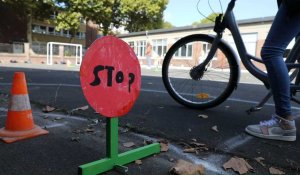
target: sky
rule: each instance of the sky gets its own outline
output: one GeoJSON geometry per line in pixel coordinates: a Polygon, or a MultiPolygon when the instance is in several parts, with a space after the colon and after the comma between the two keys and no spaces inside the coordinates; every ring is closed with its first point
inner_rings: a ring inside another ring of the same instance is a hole
{"type": "MultiPolygon", "coordinates": [[[[169,4],[164,12],[164,20],[169,22],[173,25],[177,27],[191,25],[194,21],[199,21],[203,18],[197,10],[197,4],[199,0],[169,0],[169,4]]],[[[271,16],[275,16],[277,9],[277,0],[237,0],[234,10],[234,13],[237,20],[246,19],[257,18],[271,16]]],[[[216,12],[221,12],[219,0],[204,0],[200,0],[198,8],[201,12],[207,16],[213,12],[208,5],[208,1],[211,5],[212,9],[216,12]]],[[[220,0],[222,5],[223,11],[227,8],[227,3],[228,5],[229,0],[220,0]]]]}

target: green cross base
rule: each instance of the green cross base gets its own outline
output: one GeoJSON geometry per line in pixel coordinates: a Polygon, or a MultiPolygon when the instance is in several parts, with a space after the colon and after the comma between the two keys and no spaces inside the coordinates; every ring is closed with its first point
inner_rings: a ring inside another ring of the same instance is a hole
{"type": "Polygon", "coordinates": [[[160,147],[159,143],[154,143],[143,147],[128,151],[124,153],[118,154],[118,118],[107,118],[106,135],[106,152],[107,158],[89,163],[79,166],[78,173],[78,174],[83,175],[96,175],[110,170],[114,168],[121,167],[124,165],[134,161],[151,155],[160,152],[160,147]]]}

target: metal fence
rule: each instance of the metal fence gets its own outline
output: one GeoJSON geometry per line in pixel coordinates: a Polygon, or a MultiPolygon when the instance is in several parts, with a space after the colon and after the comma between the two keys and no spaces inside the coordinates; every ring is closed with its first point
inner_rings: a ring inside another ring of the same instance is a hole
{"type": "Polygon", "coordinates": [[[24,52],[24,43],[16,42],[14,43],[0,43],[0,53],[4,53],[17,54],[23,54],[24,52]]]}

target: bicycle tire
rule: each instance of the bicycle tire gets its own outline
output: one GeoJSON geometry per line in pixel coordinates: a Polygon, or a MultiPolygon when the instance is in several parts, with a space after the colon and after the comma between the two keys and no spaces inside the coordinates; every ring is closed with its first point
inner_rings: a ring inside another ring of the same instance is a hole
{"type": "Polygon", "coordinates": [[[193,34],[180,39],[170,47],[165,56],[162,67],[162,77],[165,88],[173,99],[179,103],[187,107],[201,110],[214,107],[225,101],[231,94],[236,87],[239,79],[239,65],[235,56],[231,48],[222,40],[218,45],[217,54],[223,54],[225,56],[221,64],[214,60],[210,61],[211,67],[208,67],[200,80],[193,80],[189,74],[191,68],[199,64],[205,51],[204,46],[209,48],[215,38],[211,35],[199,34],[193,34]],[[198,60],[189,59],[188,56],[194,57],[198,54],[199,55],[198,60]],[[184,55],[188,58],[178,59],[177,58],[184,55]],[[223,79],[223,78],[228,75],[228,79],[223,79]],[[172,73],[176,73],[174,77],[172,73]],[[226,60],[226,64],[222,64],[225,62],[226,60]],[[209,76],[213,78],[211,80],[209,76]]]}

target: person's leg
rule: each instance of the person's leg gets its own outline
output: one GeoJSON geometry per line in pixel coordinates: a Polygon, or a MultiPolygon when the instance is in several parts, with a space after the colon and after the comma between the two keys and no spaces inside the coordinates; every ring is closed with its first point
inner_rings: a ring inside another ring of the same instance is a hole
{"type": "Polygon", "coordinates": [[[283,58],[283,54],[287,46],[292,39],[299,33],[300,29],[300,14],[288,15],[284,4],[282,4],[275,18],[272,26],[262,49],[261,55],[267,69],[270,85],[272,92],[275,104],[276,114],[280,116],[285,118],[291,115],[290,100],[290,81],[287,68],[284,62],[283,58]]]}
{"type": "Polygon", "coordinates": [[[287,46],[292,39],[299,33],[300,29],[300,14],[287,15],[287,12],[284,4],[282,4],[274,20],[269,33],[262,49],[261,55],[266,67],[268,73],[269,81],[275,105],[275,111],[276,115],[269,121],[265,122],[262,122],[258,125],[251,125],[246,128],[247,132],[253,135],[264,138],[281,140],[292,141],[296,140],[296,130],[294,121],[288,121],[292,119],[291,115],[290,94],[290,81],[287,68],[284,62],[283,58],[283,54],[287,46]],[[269,129],[273,127],[279,132],[274,133],[269,129]]]}
{"type": "Polygon", "coordinates": [[[151,68],[152,65],[151,58],[152,57],[148,56],[146,57],[147,63],[148,68],[151,68]]]}

